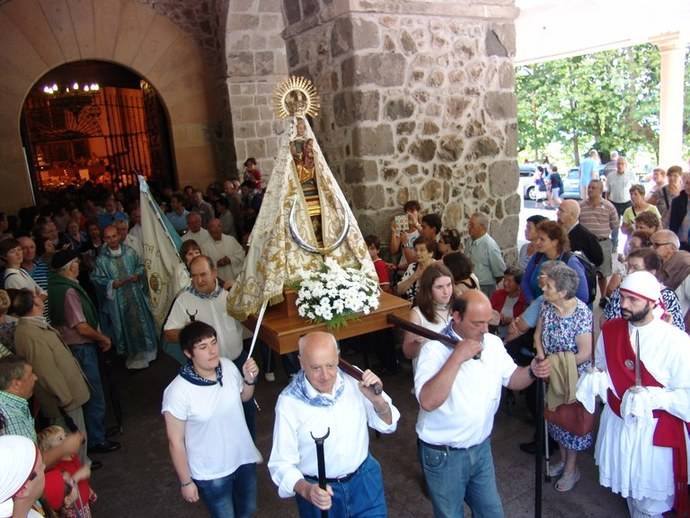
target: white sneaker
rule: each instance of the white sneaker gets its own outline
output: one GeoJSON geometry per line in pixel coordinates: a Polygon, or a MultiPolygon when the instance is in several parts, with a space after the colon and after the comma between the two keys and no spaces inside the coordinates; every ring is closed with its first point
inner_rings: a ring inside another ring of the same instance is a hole
{"type": "Polygon", "coordinates": [[[265,376],[266,381],[270,382],[274,382],[276,378],[275,379],[275,374],[272,372],[267,372],[266,371],[265,376]]]}

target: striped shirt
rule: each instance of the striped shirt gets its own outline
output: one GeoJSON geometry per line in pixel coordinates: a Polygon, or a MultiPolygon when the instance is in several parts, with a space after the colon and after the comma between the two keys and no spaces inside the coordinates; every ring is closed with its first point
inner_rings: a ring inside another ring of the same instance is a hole
{"type": "Polygon", "coordinates": [[[35,264],[33,266],[30,270],[26,269],[30,275],[39,287],[40,287],[47,292],[48,286],[48,278],[49,268],[46,262],[40,259],[33,263],[35,264]]]}
{"type": "Polygon", "coordinates": [[[0,391],[0,410],[4,423],[4,428],[0,431],[0,435],[18,435],[26,437],[30,439],[35,443],[37,439],[35,429],[34,420],[30,412],[28,401],[21,397],[4,391],[0,391]]]}
{"type": "Polygon", "coordinates": [[[580,210],[579,223],[596,236],[600,241],[610,237],[612,231],[618,227],[619,223],[619,218],[615,206],[609,201],[602,198],[599,205],[594,207],[589,199],[580,203],[580,210]]]}
{"type": "MultiPolygon", "coordinates": [[[[39,259],[34,262],[32,267],[29,271],[27,268],[26,270],[37,285],[46,292],[48,288],[48,280],[49,268],[46,262],[42,259],[39,259]]],[[[50,324],[48,305],[46,301],[44,308],[43,315],[48,321],[50,324]]]]}

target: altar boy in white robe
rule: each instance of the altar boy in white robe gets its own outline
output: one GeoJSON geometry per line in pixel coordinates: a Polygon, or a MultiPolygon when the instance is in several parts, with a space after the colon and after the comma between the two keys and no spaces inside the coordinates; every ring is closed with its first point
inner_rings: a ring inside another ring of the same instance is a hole
{"type": "Polygon", "coordinates": [[[661,286],[649,272],[634,272],[626,277],[620,288],[622,317],[606,323],[598,340],[595,359],[598,370],[584,376],[578,384],[577,398],[593,411],[595,395],[599,395],[606,403],[601,418],[595,450],[595,459],[599,467],[600,483],[627,499],[630,515],[634,518],[659,517],[674,507],[678,516],[688,516],[688,458],[687,454],[688,426],[690,419],[690,337],[661,318],[662,309],[658,307],[661,286]]]}
{"type": "Polygon", "coordinates": [[[218,277],[227,283],[228,281],[232,283],[242,270],[245,257],[245,252],[240,244],[234,237],[222,233],[222,225],[219,219],[214,218],[209,221],[208,230],[210,238],[200,244],[205,255],[211,258],[217,267],[218,277]]]}

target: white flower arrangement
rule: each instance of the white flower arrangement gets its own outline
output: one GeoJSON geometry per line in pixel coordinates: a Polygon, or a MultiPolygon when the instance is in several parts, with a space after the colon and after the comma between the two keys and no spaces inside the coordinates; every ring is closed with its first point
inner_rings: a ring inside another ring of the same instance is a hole
{"type": "Polygon", "coordinates": [[[379,306],[379,285],[377,281],[360,270],[352,268],[342,268],[333,258],[326,258],[324,264],[318,272],[301,272],[296,302],[298,313],[301,317],[316,323],[325,323],[329,329],[336,329],[344,326],[347,321],[356,317],[360,314],[369,314],[379,306]]]}

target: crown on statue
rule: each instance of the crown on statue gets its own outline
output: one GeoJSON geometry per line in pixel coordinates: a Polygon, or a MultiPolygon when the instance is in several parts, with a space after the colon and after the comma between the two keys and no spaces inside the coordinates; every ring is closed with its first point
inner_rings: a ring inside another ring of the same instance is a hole
{"type": "Polygon", "coordinates": [[[314,117],[318,114],[320,107],[320,101],[318,93],[314,85],[310,80],[300,76],[292,76],[278,84],[274,91],[273,97],[274,107],[277,117],[284,118],[292,116],[303,117],[307,115],[314,117]]]}

